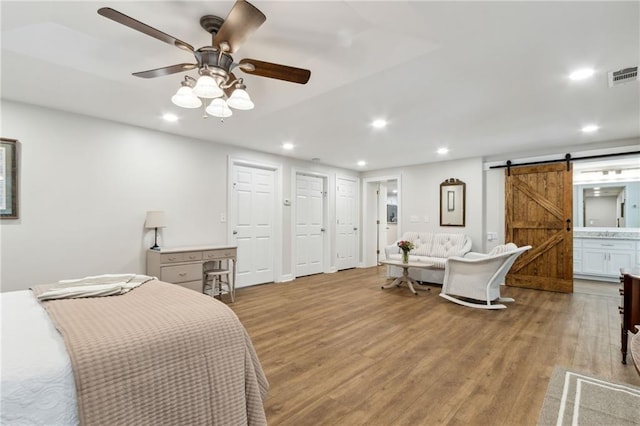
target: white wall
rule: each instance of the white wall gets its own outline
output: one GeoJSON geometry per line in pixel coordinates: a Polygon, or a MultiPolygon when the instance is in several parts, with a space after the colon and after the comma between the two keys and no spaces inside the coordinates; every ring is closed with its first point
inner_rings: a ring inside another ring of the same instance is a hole
{"type": "Polygon", "coordinates": [[[389,169],[366,172],[361,175],[365,178],[386,175],[401,175],[402,207],[399,227],[404,231],[429,231],[434,232],[465,233],[473,239],[473,251],[483,251],[484,220],[483,165],[481,158],[468,159],[425,164],[405,167],[396,169],[389,169]],[[440,183],[449,178],[456,178],[466,183],[466,227],[439,227],[439,209],[440,183]]]}
{"type": "MultiPolygon", "coordinates": [[[[357,172],[328,167],[317,164],[159,132],[69,113],[5,101],[1,104],[2,136],[20,140],[20,219],[0,221],[0,289],[4,291],[27,288],[33,285],[92,274],[145,271],[145,249],[151,245],[153,234],[143,228],[146,210],[165,210],[169,226],[160,232],[160,245],[167,246],[206,244],[223,244],[227,242],[227,225],[220,222],[220,213],[227,212],[227,160],[229,156],[282,166],[282,197],[293,199],[292,170],[315,172],[327,175],[330,189],[335,187],[335,175],[359,176],[357,172]]],[[[433,163],[362,173],[361,177],[401,175],[401,230],[464,232],[472,237],[474,251],[485,251],[504,241],[504,169],[484,170],[481,157],[463,160],[433,163]],[[439,226],[439,184],[452,176],[466,182],[466,224],[464,228],[439,226]],[[498,238],[492,242],[486,242],[486,231],[498,232],[498,238]]],[[[292,275],[291,208],[283,206],[281,267],[283,278],[292,275]]],[[[335,203],[329,198],[329,222],[335,219],[335,203]]],[[[629,143],[637,148],[640,139],[610,143],[618,147],[629,143]]],[[[632,214],[638,215],[638,200],[630,204],[632,214]]],[[[329,252],[335,255],[335,239],[331,238],[329,252]]],[[[558,148],[558,153],[568,152],[567,148],[558,148]]]]}
{"type": "Polygon", "coordinates": [[[496,246],[505,242],[505,173],[503,169],[488,170],[484,174],[484,193],[485,191],[484,205],[486,222],[485,229],[486,233],[492,232],[496,234],[496,238],[491,241],[486,240],[484,249],[486,253],[496,246]]]}
{"type": "MultiPolygon", "coordinates": [[[[20,141],[20,219],[0,222],[0,289],[4,291],[28,288],[33,285],[101,273],[145,272],[145,250],[152,245],[153,232],[143,229],[146,210],[165,210],[168,227],[160,231],[160,246],[172,246],[227,243],[227,223],[220,223],[220,213],[227,212],[227,162],[229,156],[265,163],[283,165],[283,198],[291,199],[295,190],[291,185],[291,168],[328,174],[333,186],[336,174],[358,176],[357,172],[349,171],[204,141],[186,138],[94,118],[6,101],[2,101],[2,136],[20,141]]],[[[283,251],[280,255],[283,275],[291,275],[291,207],[283,207],[283,251]]]]}

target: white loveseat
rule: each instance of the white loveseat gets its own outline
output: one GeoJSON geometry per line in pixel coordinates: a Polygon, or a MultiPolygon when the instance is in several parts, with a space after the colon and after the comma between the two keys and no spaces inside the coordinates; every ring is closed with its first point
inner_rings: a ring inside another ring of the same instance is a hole
{"type": "MultiPolygon", "coordinates": [[[[407,240],[414,243],[415,248],[409,252],[409,260],[430,263],[434,266],[428,269],[418,268],[409,268],[409,276],[419,281],[442,284],[444,279],[445,265],[447,258],[455,256],[462,257],[471,250],[472,242],[469,236],[459,233],[405,232],[400,240],[407,240]]],[[[395,260],[401,260],[401,252],[396,242],[396,244],[385,247],[385,251],[386,259],[395,260]]],[[[387,273],[388,277],[397,277],[402,275],[403,268],[394,266],[388,266],[387,273]]]]}

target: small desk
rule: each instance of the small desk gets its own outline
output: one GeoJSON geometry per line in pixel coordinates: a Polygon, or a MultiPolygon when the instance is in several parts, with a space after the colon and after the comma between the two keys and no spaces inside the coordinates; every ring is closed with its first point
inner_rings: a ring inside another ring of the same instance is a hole
{"type": "MultiPolygon", "coordinates": [[[[426,269],[431,267],[434,265],[432,263],[411,261],[407,263],[403,263],[402,261],[392,260],[384,260],[379,262],[384,265],[389,265],[401,267],[403,268],[403,275],[397,278],[391,283],[381,287],[383,289],[392,288],[390,287],[399,286],[404,282],[406,282],[409,288],[414,295],[417,295],[417,293],[413,286],[413,284],[419,285],[419,283],[408,275],[408,268],[419,268],[426,269]]],[[[430,288],[423,289],[418,287],[419,290],[423,290],[430,291],[430,288]]]]}
{"type": "Polygon", "coordinates": [[[160,250],[147,250],[147,275],[154,276],[163,281],[180,285],[203,293],[203,263],[210,260],[217,261],[228,260],[233,262],[231,289],[235,289],[237,256],[237,247],[224,245],[200,246],[168,248],[160,248],[160,250]]]}

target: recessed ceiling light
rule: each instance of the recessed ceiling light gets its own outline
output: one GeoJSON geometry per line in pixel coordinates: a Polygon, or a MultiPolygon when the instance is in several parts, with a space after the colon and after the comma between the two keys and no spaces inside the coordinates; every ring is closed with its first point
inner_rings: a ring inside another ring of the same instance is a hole
{"type": "Polygon", "coordinates": [[[596,190],[600,190],[600,187],[595,187],[592,189],[596,190]]]}
{"type": "Polygon", "coordinates": [[[366,165],[367,164],[366,162],[361,160],[362,161],[358,161],[357,164],[357,165],[361,167],[366,165]]]}
{"type": "Polygon", "coordinates": [[[442,147],[437,149],[437,153],[441,155],[447,154],[449,151],[449,149],[445,147],[442,147]]]}
{"type": "Polygon", "coordinates": [[[371,124],[374,128],[379,129],[381,129],[387,126],[387,121],[383,119],[375,119],[371,124]]]}
{"type": "Polygon", "coordinates": [[[395,189],[391,191],[393,192],[391,193],[397,194],[398,190],[397,189],[395,189]]]}
{"type": "Polygon", "coordinates": [[[588,125],[584,126],[581,130],[585,133],[591,133],[597,131],[599,128],[599,126],[595,125],[591,124],[593,125],[588,125]]]}
{"type": "Polygon", "coordinates": [[[588,78],[594,75],[594,70],[590,68],[582,68],[584,69],[579,69],[571,73],[569,76],[570,79],[576,81],[583,80],[588,78]]]}
{"type": "Polygon", "coordinates": [[[292,150],[294,148],[294,144],[289,142],[282,144],[282,148],[286,150],[292,150]]]}
{"type": "Polygon", "coordinates": [[[164,120],[168,122],[174,122],[178,121],[178,116],[174,115],[176,114],[168,113],[166,113],[162,115],[163,120],[164,120]]]}

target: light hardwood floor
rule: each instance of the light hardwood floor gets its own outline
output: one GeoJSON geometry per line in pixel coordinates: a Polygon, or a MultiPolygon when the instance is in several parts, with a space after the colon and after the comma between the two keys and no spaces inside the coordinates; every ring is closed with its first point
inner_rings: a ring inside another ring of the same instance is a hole
{"type": "Polygon", "coordinates": [[[236,302],[231,305],[249,332],[270,384],[270,390],[265,406],[270,425],[434,425],[438,424],[517,425],[535,424],[553,368],[558,365],[618,382],[640,385],[640,379],[632,364],[621,365],[619,297],[581,293],[563,294],[507,287],[502,294],[517,299],[506,310],[488,311],[462,307],[438,297],[439,286],[415,296],[404,287],[385,290],[379,288],[386,282],[384,266],[300,278],[291,282],[238,289],[236,302]]]}

